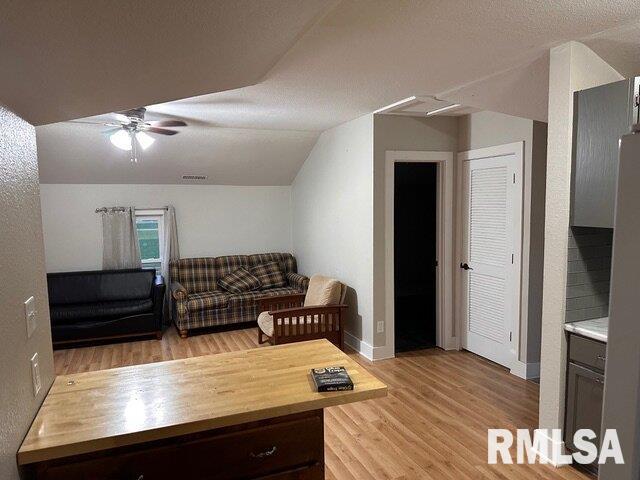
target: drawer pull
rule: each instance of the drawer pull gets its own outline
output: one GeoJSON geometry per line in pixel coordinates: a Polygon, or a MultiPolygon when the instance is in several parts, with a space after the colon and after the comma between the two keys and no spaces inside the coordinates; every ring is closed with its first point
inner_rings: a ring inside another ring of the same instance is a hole
{"type": "Polygon", "coordinates": [[[597,354],[596,359],[601,361],[604,362],[606,361],[606,357],[602,355],[598,355],[597,354]]]}
{"type": "Polygon", "coordinates": [[[596,378],[594,379],[596,383],[601,384],[605,383],[602,381],[604,380],[598,379],[600,378],[596,378]]]}
{"type": "Polygon", "coordinates": [[[258,459],[269,457],[275,454],[277,450],[277,446],[273,446],[268,449],[262,452],[257,453],[250,452],[250,457],[255,458],[260,458],[258,459]]]}

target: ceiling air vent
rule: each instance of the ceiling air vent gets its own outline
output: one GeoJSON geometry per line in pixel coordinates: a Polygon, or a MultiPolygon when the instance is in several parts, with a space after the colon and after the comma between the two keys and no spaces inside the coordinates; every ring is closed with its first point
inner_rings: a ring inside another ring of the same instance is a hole
{"type": "Polygon", "coordinates": [[[182,175],[182,179],[185,180],[205,180],[209,177],[206,175],[182,175]]]}

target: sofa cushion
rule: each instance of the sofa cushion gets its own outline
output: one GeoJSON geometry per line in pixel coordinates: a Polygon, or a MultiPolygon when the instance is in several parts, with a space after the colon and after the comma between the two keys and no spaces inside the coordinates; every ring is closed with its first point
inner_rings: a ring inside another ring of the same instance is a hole
{"type": "Polygon", "coordinates": [[[260,280],[244,268],[240,267],[231,273],[218,280],[218,285],[223,289],[231,293],[239,293],[251,291],[259,289],[261,286],[260,280]]]}
{"type": "Polygon", "coordinates": [[[340,283],[334,279],[320,275],[313,275],[310,279],[304,302],[304,306],[318,306],[335,305],[339,303],[341,287],[340,283]]]}
{"type": "Polygon", "coordinates": [[[149,298],[142,300],[132,300],[66,305],[52,305],[50,308],[50,316],[52,323],[74,323],[81,320],[92,319],[110,319],[120,317],[142,314],[151,312],[153,308],[153,301],[149,298]]]}
{"type": "Polygon", "coordinates": [[[170,274],[171,282],[178,282],[191,294],[205,292],[209,292],[217,290],[217,281],[215,261],[216,259],[212,257],[204,257],[200,258],[186,258],[170,261],[170,274]]]}
{"type": "Polygon", "coordinates": [[[114,270],[75,272],[51,273],[47,275],[49,301],[50,305],[62,305],[131,300],[151,299],[151,293],[155,278],[155,270],[127,269],[124,270],[114,270]]]}
{"type": "Polygon", "coordinates": [[[189,311],[200,311],[224,308],[228,306],[229,294],[224,292],[216,291],[218,292],[204,292],[188,295],[187,300],[187,307],[189,311]]]}
{"type": "Polygon", "coordinates": [[[258,254],[247,255],[248,269],[271,262],[276,262],[284,273],[293,272],[297,272],[297,267],[295,257],[289,253],[262,253],[258,254]]]}
{"type": "Polygon", "coordinates": [[[286,295],[301,293],[299,290],[289,287],[282,287],[278,288],[248,292],[244,292],[239,294],[229,294],[229,305],[242,305],[246,306],[255,304],[259,299],[267,297],[286,295]]]}
{"type": "Polygon", "coordinates": [[[258,278],[262,286],[262,289],[267,289],[283,287],[287,285],[286,277],[284,273],[277,262],[271,262],[263,264],[251,268],[250,272],[258,278]]]}

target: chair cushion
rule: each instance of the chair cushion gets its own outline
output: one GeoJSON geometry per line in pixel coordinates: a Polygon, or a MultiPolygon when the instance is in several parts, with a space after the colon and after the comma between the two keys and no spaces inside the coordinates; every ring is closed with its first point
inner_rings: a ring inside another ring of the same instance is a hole
{"type": "Polygon", "coordinates": [[[222,289],[235,294],[256,290],[260,288],[261,284],[259,279],[244,268],[240,267],[229,274],[218,280],[218,284],[222,289]]]}
{"type": "Polygon", "coordinates": [[[266,289],[283,287],[287,285],[286,276],[276,261],[263,264],[250,268],[250,272],[258,278],[262,286],[262,289],[266,289]]]}
{"type": "Polygon", "coordinates": [[[320,275],[315,275],[310,278],[307,292],[305,297],[304,306],[320,306],[335,305],[340,302],[340,297],[341,287],[340,282],[334,279],[320,275]]]}
{"type": "MultiPolygon", "coordinates": [[[[266,336],[272,337],[274,332],[274,323],[272,315],[265,311],[260,313],[257,320],[258,326],[266,336]]],[[[313,317],[309,315],[305,319],[307,324],[319,322],[319,315],[314,315],[313,317]]],[[[283,325],[289,325],[291,319],[285,318],[281,320],[283,325]]],[[[300,322],[301,324],[301,319],[297,318],[296,322],[300,322]]]]}
{"type": "Polygon", "coordinates": [[[257,322],[259,327],[266,336],[272,337],[274,328],[273,325],[273,316],[268,314],[270,313],[265,311],[260,313],[258,317],[257,322]]]}
{"type": "Polygon", "coordinates": [[[108,319],[141,314],[153,311],[153,301],[150,299],[142,300],[131,300],[69,305],[54,305],[50,306],[50,318],[53,323],[74,323],[77,321],[89,319],[108,319]]]}
{"type": "Polygon", "coordinates": [[[223,308],[227,307],[230,294],[217,291],[215,292],[205,292],[187,295],[187,306],[188,310],[193,312],[200,311],[223,308]]]}

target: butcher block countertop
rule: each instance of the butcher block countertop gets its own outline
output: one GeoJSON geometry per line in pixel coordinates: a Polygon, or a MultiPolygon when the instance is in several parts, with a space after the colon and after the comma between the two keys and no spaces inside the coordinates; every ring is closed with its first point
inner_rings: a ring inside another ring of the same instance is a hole
{"type": "Polygon", "coordinates": [[[17,454],[18,464],[22,465],[157,440],[332,406],[386,396],[387,387],[327,340],[304,342],[242,351],[62,376],[56,378],[17,454]],[[310,368],[341,365],[346,368],[354,383],[354,391],[323,393],[315,392],[309,374],[310,368]]]}

